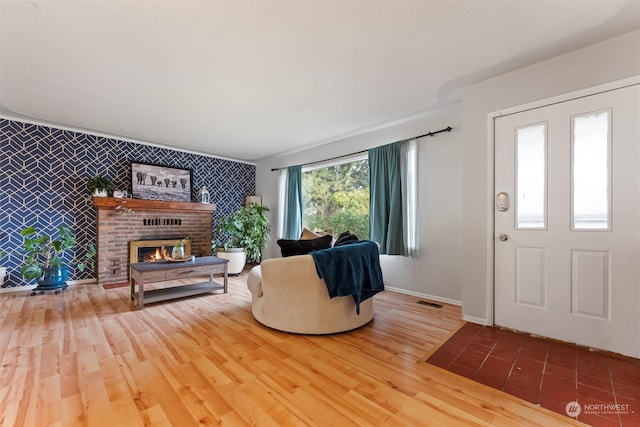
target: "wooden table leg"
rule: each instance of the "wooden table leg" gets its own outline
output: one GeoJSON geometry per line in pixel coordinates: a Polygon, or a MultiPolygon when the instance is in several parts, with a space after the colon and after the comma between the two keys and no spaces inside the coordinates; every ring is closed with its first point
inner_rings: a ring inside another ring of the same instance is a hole
{"type": "Polygon", "coordinates": [[[139,283],[138,288],[139,286],[138,299],[138,307],[141,311],[143,309],[144,303],[144,284],[140,282],[139,283]]]}
{"type": "Polygon", "coordinates": [[[223,282],[224,289],[224,293],[227,293],[228,281],[228,271],[227,267],[228,263],[225,263],[224,266],[224,284],[223,282]]]}
{"type": "Polygon", "coordinates": [[[138,282],[138,286],[139,290],[137,298],[136,299],[135,288],[136,280],[133,278],[130,279],[131,287],[131,300],[135,302],[137,302],[138,308],[138,309],[142,309],[143,308],[144,298],[144,284],[140,282],[138,282]]]}

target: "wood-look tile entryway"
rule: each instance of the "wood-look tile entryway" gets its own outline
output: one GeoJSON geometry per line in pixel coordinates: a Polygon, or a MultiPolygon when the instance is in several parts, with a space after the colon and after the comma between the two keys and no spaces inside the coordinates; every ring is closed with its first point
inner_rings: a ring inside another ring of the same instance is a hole
{"type": "Polygon", "coordinates": [[[640,426],[640,360],[620,358],[607,353],[594,351],[581,347],[497,328],[484,327],[467,323],[428,359],[430,363],[554,411],[565,416],[568,403],[577,402],[581,407],[576,419],[590,425],[601,427],[640,426]]]}

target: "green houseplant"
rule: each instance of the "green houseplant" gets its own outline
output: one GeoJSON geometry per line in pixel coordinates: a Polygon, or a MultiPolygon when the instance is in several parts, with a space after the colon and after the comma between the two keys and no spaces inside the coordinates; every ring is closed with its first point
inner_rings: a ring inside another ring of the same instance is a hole
{"type": "MultiPolygon", "coordinates": [[[[65,288],[68,277],[67,265],[63,262],[62,257],[65,252],[73,249],[76,245],[73,230],[67,226],[59,226],[57,235],[53,236],[42,233],[32,225],[20,231],[20,235],[24,238],[23,245],[27,256],[21,268],[21,274],[26,280],[38,279],[38,287],[33,291],[32,295],[38,291],[55,290],[59,294],[59,288],[65,288]]],[[[79,271],[84,271],[86,265],[93,267],[96,250],[94,245],[90,244],[82,262],[77,260],[77,254],[70,262],[75,263],[79,271]]]]}
{"type": "Polygon", "coordinates": [[[265,214],[269,211],[268,207],[252,203],[242,207],[232,214],[221,219],[216,228],[215,232],[220,238],[214,241],[214,251],[217,251],[217,256],[229,259],[227,254],[235,252],[242,252],[242,258],[241,266],[233,268],[229,265],[229,273],[234,274],[241,272],[244,267],[245,261],[244,257],[251,261],[257,261],[261,258],[261,253],[270,237],[270,224],[268,219],[265,214]]]}
{"type": "Polygon", "coordinates": [[[95,196],[100,197],[107,197],[109,193],[112,193],[114,189],[114,185],[111,180],[100,175],[96,173],[96,175],[89,179],[87,183],[87,187],[90,192],[95,196]]]}

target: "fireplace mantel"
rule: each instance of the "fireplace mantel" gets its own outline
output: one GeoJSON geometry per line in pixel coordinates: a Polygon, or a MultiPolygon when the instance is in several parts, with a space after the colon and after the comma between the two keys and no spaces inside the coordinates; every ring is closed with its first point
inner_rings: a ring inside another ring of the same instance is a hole
{"type": "Polygon", "coordinates": [[[214,212],[216,207],[215,204],[208,204],[188,202],[149,200],[126,198],[100,197],[93,197],[93,203],[99,210],[103,209],[114,210],[121,205],[133,210],[154,211],[187,212],[214,212]]]}

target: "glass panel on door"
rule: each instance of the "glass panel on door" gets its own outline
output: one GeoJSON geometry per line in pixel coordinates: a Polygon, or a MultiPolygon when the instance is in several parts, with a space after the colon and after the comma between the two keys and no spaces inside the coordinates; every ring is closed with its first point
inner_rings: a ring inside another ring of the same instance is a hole
{"type": "Polygon", "coordinates": [[[610,110],[605,110],[572,117],[572,230],[610,230],[610,163],[611,155],[610,110]]]}
{"type": "Polygon", "coordinates": [[[546,123],[542,123],[518,128],[516,132],[515,162],[516,166],[516,204],[515,209],[516,229],[535,229],[542,230],[546,229],[546,141],[547,127],[546,123]]]}

